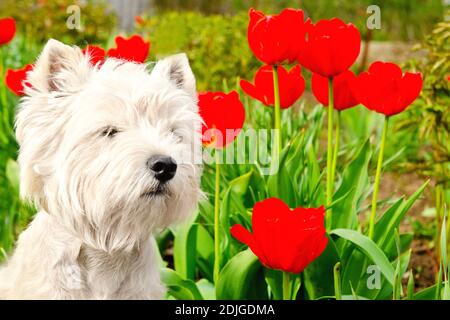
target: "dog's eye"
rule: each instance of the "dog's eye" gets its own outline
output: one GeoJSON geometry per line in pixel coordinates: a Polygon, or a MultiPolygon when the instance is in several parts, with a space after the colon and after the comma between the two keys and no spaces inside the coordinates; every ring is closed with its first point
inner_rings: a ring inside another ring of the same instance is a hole
{"type": "Polygon", "coordinates": [[[170,131],[172,135],[176,138],[177,142],[182,142],[183,138],[183,136],[180,131],[174,128],[171,128],[170,131]]]}
{"type": "Polygon", "coordinates": [[[114,136],[121,131],[115,127],[107,127],[103,129],[101,133],[102,136],[110,137],[114,137],[114,136]]]}

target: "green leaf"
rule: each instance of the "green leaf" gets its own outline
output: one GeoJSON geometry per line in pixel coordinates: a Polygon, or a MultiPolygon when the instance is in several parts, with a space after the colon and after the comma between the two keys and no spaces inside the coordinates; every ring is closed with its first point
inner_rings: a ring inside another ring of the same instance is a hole
{"type": "MultiPolygon", "coordinates": [[[[334,267],[334,280],[335,296],[336,300],[342,300],[341,280],[340,269],[340,262],[337,262],[334,267]]],[[[354,295],[353,291],[352,294],[353,295],[354,295]]]]}
{"type": "Polygon", "coordinates": [[[335,204],[332,213],[332,229],[340,228],[351,229],[355,229],[357,224],[357,210],[356,206],[365,189],[367,180],[367,169],[371,153],[370,142],[368,139],[358,152],[354,159],[344,171],[341,185],[334,195],[332,199],[339,199],[344,196],[347,197],[335,204]]]}
{"type": "Polygon", "coordinates": [[[414,295],[414,300],[434,300],[436,299],[435,294],[436,296],[436,291],[439,284],[435,284],[418,292],[415,294],[414,295]]]}
{"type": "Polygon", "coordinates": [[[401,279],[402,279],[400,259],[401,253],[400,239],[398,231],[398,229],[395,229],[395,234],[394,234],[396,246],[398,257],[396,266],[395,271],[394,279],[393,294],[393,300],[399,300],[401,296],[402,292],[402,288],[401,279]]]}
{"type": "MultiPolygon", "coordinates": [[[[384,241],[385,238],[387,233],[386,232],[386,228],[393,224],[392,220],[394,220],[395,216],[395,214],[402,205],[404,201],[404,197],[401,197],[394,203],[388,208],[386,210],[382,215],[380,219],[375,223],[374,230],[374,234],[373,238],[375,242],[380,243],[380,241],[384,241]]],[[[391,236],[390,233],[389,236],[391,236]]]]}
{"type": "Polygon", "coordinates": [[[414,293],[415,285],[413,272],[411,269],[409,276],[407,287],[407,300],[413,300],[414,298],[414,293]]]}
{"type": "Polygon", "coordinates": [[[160,272],[162,282],[165,284],[168,289],[168,293],[175,298],[181,300],[204,300],[197,286],[193,281],[184,279],[176,272],[174,270],[167,268],[163,268],[160,272]]]}
{"type": "Polygon", "coordinates": [[[237,254],[224,266],[219,275],[219,279],[216,288],[216,295],[217,299],[226,300],[238,300],[242,299],[251,300],[268,298],[267,286],[264,280],[264,274],[263,267],[258,260],[258,258],[248,249],[237,254]]]}
{"type": "Polygon", "coordinates": [[[333,271],[334,266],[339,260],[339,256],[334,242],[329,236],[329,240],[327,246],[321,255],[312,262],[303,272],[304,284],[303,286],[309,299],[313,300],[323,296],[334,296],[333,271]]]}
{"type": "Polygon", "coordinates": [[[370,300],[367,298],[359,295],[355,295],[351,294],[353,295],[344,295],[342,296],[342,300],[370,300]]]}
{"type": "Polygon", "coordinates": [[[351,242],[355,245],[368,257],[377,265],[381,272],[392,286],[394,283],[394,277],[395,271],[388,259],[381,249],[369,238],[356,231],[348,229],[335,229],[331,233],[351,242]]]}
{"type": "Polygon", "coordinates": [[[223,250],[221,264],[226,262],[232,256],[232,252],[229,252],[233,249],[230,245],[231,240],[232,241],[230,232],[229,231],[231,226],[230,223],[238,223],[247,226],[251,225],[251,216],[247,214],[247,210],[244,206],[242,202],[242,198],[237,196],[230,186],[221,200],[220,209],[220,226],[219,231],[221,234],[221,250],[223,250]]]}
{"type": "Polygon", "coordinates": [[[19,194],[19,188],[20,190],[19,183],[20,179],[19,168],[17,162],[12,159],[8,159],[6,163],[6,167],[5,172],[6,170],[6,176],[12,188],[16,194],[19,194]]]}
{"type": "Polygon", "coordinates": [[[174,239],[173,253],[174,261],[174,267],[178,274],[180,274],[182,278],[194,280],[195,278],[196,265],[197,243],[197,224],[187,223],[177,226],[177,228],[173,229],[174,239]]]}
{"type": "Polygon", "coordinates": [[[244,196],[247,191],[249,184],[253,171],[249,171],[249,172],[236,178],[230,182],[230,186],[234,193],[240,197],[244,196]]]}
{"type": "MultiPolygon", "coordinates": [[[[403,253],[409,250],[411,246],[411,244],[414,238],[414,234],[412,233],[407,233],[399,235],[400,241],[400,252],[403,253]]],[[[388,247],[383,250],[388,258],[392,261],[392,260],[397,258],[398,255],[395,243],[394,244],[395,240],[390,247],[388,247]]]]}
{"type": "Polygon", "coordinates": [[[303,163],[302,159],[304,150],[304,143],[303,145],[305,135],[305,131],[303,130],[300,132],[291,140],[292,150],[289,154],[287,159],[286,164],[287,167],[290,172],[295,172],[299,166],[300,164],[300,167],[303,163]]]}
{"type": "Polygon", "coordinates": [[[444,282],[443,286],[444,286],[443,290],[442,299],[445,300],[450,300],[450,285],[449,274],[448,274],[450,266],[449,266],[447,258],[447,240],[446,233],[447,235],[446,225],[447,227],[446,221],[446,217],[445,215],[442,221],[440,241],[440,247],[441,251],[440,256],[440,260],[441,266],[445,281],[444,282]]]}
{"type": "Polygon", "coordinates": [[[197,250],[197,267],[201,272],[208,280],[213,281],[213,276],[214,254],[214,242],[213,238],[205,228],[203,225],[199,224],[197,226],[197,242],[196,246],[197,250]]]}
{"type": "Polygon", "coordinates": [[[398,204],[401,199],[394,204],[391,208],[389,208],[376,224],[374,230],[374,241],[383,249],[387,247],[389,243],[393,241],[393,237],[391,236],[396,228],[399,228],[400,223],[407,212],[423,192],[427,185],[428,185],[429,181],[427,181],[405,202],[401,201],[401,205],[398,204]]]}
{"type": "Polygon", "coordinates": [[[197,287],[199,290],[202,296],[205,300],[215,300],[216,298],[215,293],[215,289],[214,284],[210,282],[206,279],[200,279],[200,280],[196,282],[197,287]]]}
{"type": "Polygon", "coordinates": [[[282,271],[270,269],[268,268],[264,268],[264,270],[265,280],[269,287],[271,291],[272,297],[272,299],[277,300],[282,300],[283,298],[283,287],[282,282],[283,284],[282,278],[283,276],[282,271]]]}
{"type": "Polygon", "coordinates": [[[354,300],[359,300],[359,298],[354,289],[350,281],[350,286],[353,299],[354,300]]]}
{"type": "Polygon", "coordinates": [[[288,171],[288,167],[285,165],[289,151],[289,147],[287,147],[282,151],[281,159],[279,165],[279,169],[277,174],[270,175],[267,181],[267,185],[269,196],[278,198],[284,201],[288,206],[292,208],[296,207],[297,203],[297,189],[292,180],[292,174],[288,171]]]}

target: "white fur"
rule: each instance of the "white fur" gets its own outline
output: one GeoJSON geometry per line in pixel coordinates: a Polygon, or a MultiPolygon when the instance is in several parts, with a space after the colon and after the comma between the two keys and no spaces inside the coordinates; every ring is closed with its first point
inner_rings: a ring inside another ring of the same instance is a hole
{"type": "Polygon", "coordinates": [[[66,46],[56,40],[49,40],[28,79],[31,85],[20,105],[16,123],[16,134],[20,145],[19,162],[21,173],[21,192],[24,197],[35,202],[40,210],[28,228],[20,235],[15,252],[0,272],[0,299],[162,299],[165,291],[159,279],[159,267],[151,235],[172,224],[180,221],[194,211],[200,194],[199,183],[201,168],[195,163],[201,151],[199,131],[201,120],[198,114],[194,78],[185,54],[176,55],[157,62],[150,74],[146,65],[109,59],[101,66],[92,66],[78,48],[66,46]],[[169,182],[167,195],[148,197],[141,195],[155,188],[157,183],[146,164],[147,159],[156,154],[169,155],[177,161],[178,167],[175,177],[169,182]],[[113,138],[101,134],[107,126],[113,126],[121,130],[113,138]]]}

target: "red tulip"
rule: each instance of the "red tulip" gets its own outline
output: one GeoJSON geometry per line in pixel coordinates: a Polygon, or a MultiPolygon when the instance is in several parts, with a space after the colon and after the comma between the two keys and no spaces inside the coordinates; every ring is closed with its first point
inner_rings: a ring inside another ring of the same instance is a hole
{"type": "Polygon", "coordinates": [[[310,24],[310,20],[304,21],[304,15],[302,10],[289,9],[285,9],[278,15],[270,15],[266,16],[261,12],[251,8],[249,12],[250,19],[248,27],[248,42],[251,49],[257,58],[263,62],[270,65],[281,64],[285,62],[292,63],[298,57],[302,39],[304,39],[306,30],[306,25],[310,24]]]}
{"type": "Polygon", "coordinates": [[[395,63],[374,62],[369,68],[368,72],[364,72],[359,75],[355,83],[355,93],[361,103],[369,109],[383,114],[387,116],[391,116],[399,113],[406,109],[419,95],[422,88],[423,81],[421,73],[411,73],[407,72],[403,74],[401,69],[395,63]]]}
{"type": "Polygon", "coordinates": [[[140,16],[138,15],[136,16],[135,17],[135,21],[136,25],[140,25],[141,26],[145,24],[145,20],[140,16]]]}
{"type": "Polygon", "coordinates": [[[29,86],[29,85],[26,81],[27,73],[33,69],[33,65],[29,64],[28,64],[21,69],[16,70],[8,69],[6,73],[5,82],[8,88],[18,96],[23,96],[25,87],[23,86],[29,86]]]}
{"type": "Polygon", "coordinates": [[[115,37],[116,48],[112,48],[108,50],[107,54],[111,57],[142,63],[145,61],[148,55],[150,47],[150,42],[146,41],[139,35],[134,35],[127,39],[120,36],[115,37]]]}
{"type": "Polygon", "coordinates": [[[252,224],[253,234],[239,224],[234,225],[230,230],[232,235],[238,240],[248,245],[253,252],[267,268],[280,270],[292,273],[300,273],[314,260],[324,251],[328,241],[325,230],[324,223],[325,210],[323,206],[319,208],[298,208],[291,210],[283,201],[276,198],[270,198],[255,204],[253,209],[252,220],[252,224]]]}
{"type": "Polygon", "coordinates": [[[360,51],[360,34],[357,28],[351,23],[347,24],[336,18],[329,20],[321,20],[315,25],[311,24],[307,25],[307,35],[306,40],[299,53],[298,60],[301,65],[315,73],[319,74],[327,78],[336,76],[345,71],[354,63],[358,56],[360,51]]]}
{"type": "Polygon", "coordinates": [[[82,51],[84,55],[89,54],[91,64],[95,66],[97,63],[102,64],[105,58],[105,50],[102,48],[98,46],[93,45],[89,45],[84,49],[82,51]]]}
{"type": "Polygon", "coordinates": [[[3,45],[8,43],[13,39],[16,32],[16,23],[14,19],[10,17],[6,17],[8,18],[4,18],[0,19],[0,45],[3,45]]]}
{"type": "MultiPolygon", "coordinates": [[[[305,88],[305,81],[301,74],[301,66],[297,65],[288,72],[283,66],[278,66],[278,71],[280,95],[280,105],[282,109],[290,108],[300,97],[303,93],[305,88]]],[[[273,70],[272,66],[267,65],[260,68],[257,72],[254,79],[254,84],[246,80],[241,80],[240,85],[243,91],[251,97],[260,101],[268,106],[274,106],[274,93],[273,70]]]]}
{"type": "Polygon", "coordinates": [[[207,146],[222,147],[234,141],[242,128],[245,118],[245,109],[239,98],[239,94],[235,90],[227,94],[222,92],[207,92],[199,94],[199,112],[205,124],[202,127],[202,138],[203,144],[207,146]]]}
{"type": "MultiPolygon", "coordinates": [[[[354,85],[356,77],[352,71],[348,70],[333,78],[333,94],[334,108],[339,111],[350,108],[359,104],[359,102],[354,94],[354,85]]],[[[314,95],[319,102],[325,106],[328,106],[329,100],[328,91],[329,87],[329,83],[328,78],[326,78],[317,74],[313,74],[312,79],[312,90],[314,95]]]]}

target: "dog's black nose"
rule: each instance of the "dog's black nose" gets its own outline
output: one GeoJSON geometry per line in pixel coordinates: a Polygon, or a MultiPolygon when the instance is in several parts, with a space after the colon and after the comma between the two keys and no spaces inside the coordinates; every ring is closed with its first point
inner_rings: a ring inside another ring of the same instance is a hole
{"type": "Polygon", "coordinates": [[[159,155],[155,155],[148,159],[147,164],[148,168],[150,168],[154,173],[156,179],[163,183],[168,181],[172,179],[175,175],[177,168],[177,163],[172,157],[159,155]]]}

